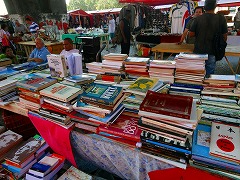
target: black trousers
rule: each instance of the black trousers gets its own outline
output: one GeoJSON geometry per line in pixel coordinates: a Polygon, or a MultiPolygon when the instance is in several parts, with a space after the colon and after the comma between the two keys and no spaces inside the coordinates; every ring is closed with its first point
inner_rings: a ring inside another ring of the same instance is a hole
{"type": "Polygon", "coordinates": [[[121,45],[121,54],[125,54],[129,55],[130,47],[130,40],[126,43],[122,42],[121,45]]]}

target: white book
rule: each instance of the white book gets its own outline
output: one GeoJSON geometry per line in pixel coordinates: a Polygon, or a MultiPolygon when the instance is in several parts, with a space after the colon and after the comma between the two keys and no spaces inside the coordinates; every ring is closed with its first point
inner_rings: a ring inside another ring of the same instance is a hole
{"type": "Polygon", "coordinates": [[[64,55],[50,54],[51,55],[47,55],[47,58],[50,71],[51,77],[58,78],[62,78],[67,76],[67,69],[64,55]]]}
{"type": "Polygon", "coordinates": [[[225,124],[217,122],[212,122],[211,135],[210,150],[210,154],[214,156],[216,156],[220,158],[227,159],[227,160],[235,162],[240,163],[240,143],[239,139],[240,135],[240,127],[238,126],[234,126],[229,124],[225,124]]]}

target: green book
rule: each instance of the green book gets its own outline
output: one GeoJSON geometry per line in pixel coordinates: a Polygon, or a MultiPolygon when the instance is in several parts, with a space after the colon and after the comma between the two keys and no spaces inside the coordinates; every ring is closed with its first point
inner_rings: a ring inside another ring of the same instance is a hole
{"type": "Polygon", "coordinates": [[[123,88],[121,87],[114,86],[103,84],[91,83],[88,89],[79,96],[80,99],[84,101],[85,100],[96,102],[108,105],[114,105],[117,101],[122,95],[123,88]]]}

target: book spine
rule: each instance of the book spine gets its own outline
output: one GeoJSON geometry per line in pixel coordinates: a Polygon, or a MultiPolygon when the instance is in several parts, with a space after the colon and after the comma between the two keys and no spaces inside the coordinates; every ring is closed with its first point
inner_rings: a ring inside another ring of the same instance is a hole
{"type": "Polygon", "coordinates": [[[31,96],[26,96],[28,95],[22,94],[20,92],[19,96],[24,99],[35,103],[42,104],[43,100],[41,99],[37,99],[31,96]]]}
{"type": "Polygon", "coordinates": [[[189,150],[184,149],[176,147],[170,146],[172,145],[167,145],[162,143],[151,141],[153,140],[143,139],[145,142],[156,145],[161,147],[166,148],[170,150],[174,150],[178,152],[186,153],[187,154],[191,154],[191,151],[189,150]]]}
{"type": "Polygon", "coordinates": [[[140,141],[140,136],[136,136],[122,132],[113,128],[114,129],[106,128],[99,126],[98,128],[98,132],[103,132],[111,134],[118,136],[134,141],[140,141]]]}
{"type": "Polygon", "coordinates": [[[230,109],[228,108],[218,107],[207,105],[208,106],[204,105],[200,105],[200,108],[203,109],[204,113],[207,113],[216,115],[225,116],[225,117],[228,116],[232,118],[235,118],[240,119],[240,111],[238,110],[230,109]]]}
{"type": "Polygon", "coordinates": [[[156,142],[160,142],[160,143],[172,145],[172,146],[188,150],[191,150],[191,145],[188,140],[185,142],[183,142],[179,140],[171,138],[171,139],[164,137],[163,137],[160,135],[145,131],[143,131],[140,136],[141,139],[148,139],[156,142]]]}
{"type": "Polygon", "coordinates": [[[6,164],[9,165],[19,168],[22,168],[20,164],[17,163],[10,160],[6,159],[6,164]]]}

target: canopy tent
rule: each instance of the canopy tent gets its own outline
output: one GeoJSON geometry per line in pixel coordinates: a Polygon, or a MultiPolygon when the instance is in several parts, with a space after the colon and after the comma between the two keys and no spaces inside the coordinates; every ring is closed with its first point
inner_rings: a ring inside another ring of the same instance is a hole
{"type": "MultiPolygon", "coordinates": [[[[165,5],[178,3],[182,0],[119,0],[119,3],[141,3],[152,6],[163,5],[165,5]]],[[[198,0],[192,0],[195,1],[200,1],[198,0]]]]}
{"type": "Polygon", "coordinates": [[[83,16],[90,16],[90,14],[89,14],[83,10],[79,9],[75,10],[73,10],[66,12],[71,15],[75,15],[80,16],[78,15],[83,16]]]}
{"type": "Polygon", "coordinates": [[[217,4],[218,4],[219,7],[227,7],[240,6],[240,0],[219,0],[217,4]]]}
{"type": "Polygon", "coordinates": [[[108,13],[109,14],[113,14],[120,13],[120,10],[123,8],[114,8],[110,9],[99,10],[93,11],[85,11],[89,14],[104,14],[108,13]]]}
{"type": "Polygon", "coordinates": [[[75,10],[73,10],[66,12],[70,15],[73,16],[78,16],[80,21],[80,17],[89,17],[90,23],[89,21],[91,28],[93,25],[93,15],[91,14],[89,14],[83,10],[79,9],[75,10]]]}

